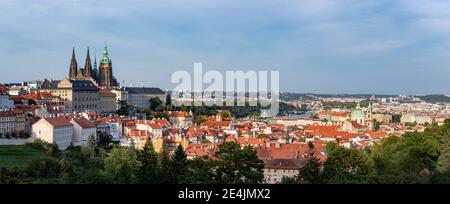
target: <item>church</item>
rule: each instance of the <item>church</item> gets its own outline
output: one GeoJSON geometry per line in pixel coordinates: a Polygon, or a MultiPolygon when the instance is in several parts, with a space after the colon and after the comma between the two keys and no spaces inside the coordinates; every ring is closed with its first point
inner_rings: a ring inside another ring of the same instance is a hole
{"type": "Polygon", "coordinates": [[[71,61],[69,69],[69,80],[92,80],[97,83],[98,86],[102,86],[111,89],[119,86],[116,79],[113,74],[112,65],[112,61],[108,55],[108,51],[106,42],[103,53],[103,58],[99,61],[99,65],[97,68],[97,58],[95,57],[93,67],[91,60],[89,47],[88,47],[86,59],[84,68],[77,67],[78,66],[75,54],[75,47],[73,50],[71,61]]]}
{"type": "Polygon", "coordinates": [[[364,111],[361,107],[360,103],[358,101],[356,108],[352,111],[351,115],[351,119],[352,121],[356,121],[358,124],[367,126],[370,131],[371,129],[371,132],[374,128],[373,109],[372,103],[370,102],[368,106],[366,111],[364,111]]]}

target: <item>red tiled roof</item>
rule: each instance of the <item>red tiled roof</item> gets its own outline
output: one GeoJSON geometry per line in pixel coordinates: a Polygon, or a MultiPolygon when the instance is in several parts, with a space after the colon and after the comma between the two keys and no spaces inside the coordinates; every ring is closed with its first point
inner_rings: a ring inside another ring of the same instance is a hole
{"type": "Polygon", "coordinates": [[[202,123],[202,126],[217,127],[228,127],[230,125],[230,121],[206,121],[202,123]]]}
{"type": "Polygon", "coordinates": [[[159,124],[155,123],[149,123],[147,124],[150,128],[155,129],[162,129],[162,128],[159,124]]]}
{"type": "Polygon", "coordinates": [[[102,96],[107,96],[114,97],[117,95],[113,93],[107,89],[100,89],[99,91],[99,95],[102,96]]]}
{"type": "Polygon", "coordinates": [[[366,132],[366,135],[370,135],[368,136],[375,138],[386,137],[387,135],[387,133],[383,132],[366,132]]]}
{"type": "Polygon", "coordinates": [[[28,105],[18,104],[20,105],[15,105],[16,107],[17,108],[24,111],[33,111],[37,109],[43,107],[39,105],[28,105]]]}
{"type": "Polygon", "coordinates": [[[47,92],[34,92],[36,93],[31,93],[24,95],[20,96],[24,99],[27,100],[31,99],[36,100],[38,100],[46,98],[52,98],[53,96],[53,95],[47,92]]]}
{"type": "Polygon", "coordinates": [[[351,121],[352,124],[354,128],[359,129],[365,128],[367,126],[364,126],[355,121],[351,121]]]}
{"type": "Polygon", "coordinates": [[[271,127],[279,127],[280,128],[285,126],[282,124],[269,124],[266,126],[271,127]]]}
{"type": "Polygon", "coordinates": [[[30,125],[32,125],[39,121],[41,118],[37,117],[29,117],[28,120],[30,125]]]}
{"type": "Polygon", "coordinates": [[[51,124],[52,126],[56,127],[73,126],[73,124],[67,119],[62,117],[58,117],[56,118],[46,118],[42,119],[45,120],[51,124]]]}
{"type": "Polygon", "coordinates": [[[189,156],[194,156],[201,157],[205,156],[212,157],[212,153],[207,149],[203,148],[188,148],[190,149],[186,149],[186,154],[189,156]]]}
{"type": "Polygon", "coordinates": [[[168,122],[166,119],[154,119],[154,121],[162,127],[166,127],[170,126],[169,120],[168,122]]]}
{"type": "Polygon", "coordinates": [[[189,112],[181,111],[174,111],[176,112],[172,112],[168,115],[170,115],[170,117],[193,117],[189,112]]]}
{"type": "Polygon", "coordinates": [[[329,115],[337,117],[346,117],[350,116],[351,113],[349,112],[320,112],[321,115],[329,115]]]}
{"type": "Polygon", "coordinates": [[[131,137],[150,137],[152,134],[150,132],[146,131],[133,130],[129,132],[128,136],[131,137]]]}
{"type": "Polygon", "coordinates": [[[269,169],[282,169],[297,170],[306,165],[307,161],[306,159],[274,159],[270,160],[265,160],[264,163],[264,168],[269,169]]]}
{"type": "Polygon", "coordinates": [[[73,119],[73,121],[83,128],[94,128],[96,127],[95,123],[92,122],[84,118],[80,118],[82,119],[73,119]]]}

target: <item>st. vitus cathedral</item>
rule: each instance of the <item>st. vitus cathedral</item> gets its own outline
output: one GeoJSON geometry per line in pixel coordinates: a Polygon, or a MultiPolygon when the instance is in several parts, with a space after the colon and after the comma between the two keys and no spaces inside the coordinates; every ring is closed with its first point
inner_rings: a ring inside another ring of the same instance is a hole
{"type": "Polygon", "coordinates": [[[77,62],[75,55],[75,47],[73,50],[69,73],[69,80],[83,80],[90,79],[96,82],[99,86],[103,86],[109,89],[118,86],[117,81],[113,74],[112,67],[112,61],[109,59],[108,54],[107,46],[105,43],[103,54],[103,58],[99,61],[99,65],[97,68],[97,59],[95,56],[94,65],[92,66],[89,47],[88,47],[86,59],[84,68],[79,68],[77,62]]]}

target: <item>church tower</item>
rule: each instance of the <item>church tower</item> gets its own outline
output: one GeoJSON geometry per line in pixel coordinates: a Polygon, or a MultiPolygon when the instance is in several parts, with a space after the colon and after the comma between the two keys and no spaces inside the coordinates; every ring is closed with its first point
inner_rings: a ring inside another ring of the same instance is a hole
{"type": "Polygon", "coordinates": [[[92,65],[90,55],[90,51],[88,46],[86,59],[85,61],[84,72],[83,74],[86,79],[93,78],[92,75],[92,65]]]}
{"type": "Polygon", "coordinates": [[[373,131],[374,130],[375,122],[373,118],[373,109],[372,102],[370,102],[368,108],[367,107],[366,117],[365,122],[366,120],[366,125],[370,131],[373,131]]]}
{"type": "Polygon", "coordinates": [[[75,48],[73,48],[73,50],[70,66],[69,75],[69,79],[75,79],[77,77],[78,73],[78,67],[75,55],[75,48]]]}
{"type": "Polygon", "coordinates": [[[101,61],[100,60],[99,71],[98,84],[101,86],[106,86],[108,89],[113,87],[117,85],[113,76],[112,67],[112,62],[109,58],[108,53],[106,42],[105,41],[105,45],[103,53],[103,57],[101,61]]]}

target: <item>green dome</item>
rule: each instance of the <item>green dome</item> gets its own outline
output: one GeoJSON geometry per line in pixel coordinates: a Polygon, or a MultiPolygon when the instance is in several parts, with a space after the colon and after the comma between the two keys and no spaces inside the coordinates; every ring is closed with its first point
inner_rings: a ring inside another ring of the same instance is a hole
{"type": "Polygon", "coordinates": [[[351,114],[352,118],[365,116],[365,111],[361,109],[360,103],[358,102],[355,110],[353,110],[351,114]]]}
{"type": "Polygon", "coordinates": [[[360,109],[356,109],[358,110],[353,110],[351,115],[353,116],[351,117],[356,117],[365,116],[365,111],[364,111],[360,109]]]}

